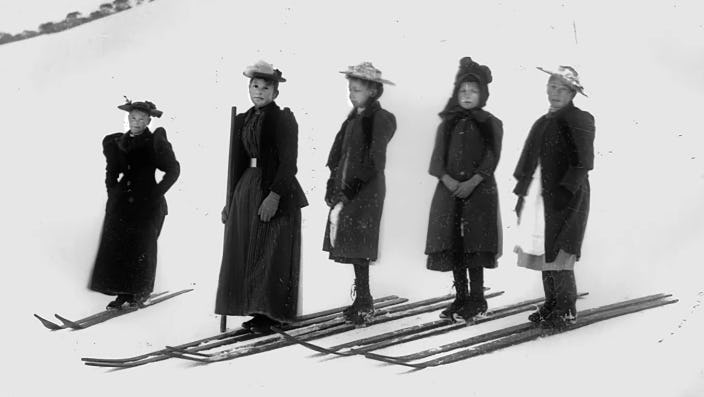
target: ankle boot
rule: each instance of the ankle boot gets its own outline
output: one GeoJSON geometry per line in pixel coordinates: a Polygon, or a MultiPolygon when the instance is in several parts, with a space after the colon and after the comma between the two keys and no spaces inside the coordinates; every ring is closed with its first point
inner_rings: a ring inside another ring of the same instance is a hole
{"type": "Polygon", "coordinates": [[[107,306],[106,305],[106,310],[121,310],[123,305],[131,300],[131,295],[127,294],[118,294],[115,300],[109,302],[107,306]]]}
{"type": "Polygon", "coordinates": [[[577,296],[576,282],[573,271],[567,270],[554,272],[556,301],[554,310],[546,317],[544,323],[545,327],[562,329],[576,322],[577,318],[576,302],[577,296]]]}
{"type": "Polygon", "coordinates": [[[542,271],[542,281],[544,289],[545,299],[544,304],[540,305],[535,312],[528,316],[529,321],[536,323],[542,322],[555,309],[556,303],[556,295],[554,271],[542,271]]]}
{"type": "Polygon", "coordinates": [[[453,318],[453,314],[462,308],[469,295],[467,272],[465,268],[457,268],[453,269],[453,284],[455,291],[455,300],[443,310],[441,312],[439,316],[441,318],[453,318]]]}
{"type": "Polygon", "coordinates": [[[353,304],[349,307],[343,310],[343,314],[346,319],[356,324],[365,323],[373,316],[374,311],[373,302],[373,298],[370,292],[369,283],[369,265],[354,265],[355,273],[356,278],[354,282],[353,293],[355,297],[353,304]]]}
{"type": "Polygon", "coordinates": [[[457,312],[453,316],[456,321],[470,321],[477,316],[482,315],[487,311],[488,307],[487,302],[484,296],[484,286],[483,275],[484,271],[483,267],[474,267],[468,269],[469,275],[470,292],[468,298],[457,312]]]}

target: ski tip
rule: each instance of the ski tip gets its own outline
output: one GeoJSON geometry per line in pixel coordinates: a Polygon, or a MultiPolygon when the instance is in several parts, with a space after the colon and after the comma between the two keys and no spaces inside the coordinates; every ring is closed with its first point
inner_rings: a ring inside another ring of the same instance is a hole
{"type": "Polygon", "coordinates": [[[121,363],[112,363],[102,362],[84,361],[84,365],[89,366],[107,368],[117,369],[122,368],[127,368],[130,366],[129,365],[121,363]]]}
{"type": "Polygon", "coordinates": [[[83,327],[82,325],[74,321],[66,319],[58,314],[55,314],[55,317],[61,321],[65,326],[74,329],[82,329],[83,327]]]}
{"type": "Polygon", "coordinates": [[[36,318],[47,328],[53,331],[63,329],[64,327],[45,319],[40,316],[36,314],[33,314],[35,318],[36,318]]]}
{"type": "Polygon", "coordinates": [[[172,296],[176,296],[182,294],[184,294],[195,290],[192,288],[188,289],[184,289],[173,292],[168,295],[172,296]]]}

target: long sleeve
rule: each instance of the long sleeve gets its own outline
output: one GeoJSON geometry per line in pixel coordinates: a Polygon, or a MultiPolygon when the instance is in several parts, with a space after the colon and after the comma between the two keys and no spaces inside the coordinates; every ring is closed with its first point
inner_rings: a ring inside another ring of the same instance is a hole
{"type": "Polygon", "coordinates": [[[532,126],[524,143],[522,151],[515,169],[513,175],[517,182],[513,190],[513,193],[519,196],[525,196],[532,180],[533,164],[537,161],[534,146],[539,145],[539,140],[541,136],[539,132],[542,131],[543,127],[544,117],[540,117],[532,126]]]}
{"type": "Polygon", "coordinates": [[[352,174],[343,182],[343,193],[348,199],[352,199],[361,189],[370,180],[379,173],[384,171],[386,160],[386,152],[388,144],[395,132],[396,128],[396,121],[394,115],[388,112],[381,110],[375,113],[371,122],[371,140],[368,153],[368,161],[361,167],[359,171],[352,174]]]}
{"type": "Polygon", "coordinates": [[[429,169],[429,174],[434,176],[440,178],[447,173],[446,168],[447,141],[445,131],[445,121],[437,128],[433,151],[431,157],[429,169]]]}
{"type": "Polygon", "coordinates": [[[486,179],[492,176],[498,164],[500,157],[503,134],[503,129],[502,122],[498,119],[494,117],[490,117],[490,135],[485,137],[486,141],[486,149],[483,157],[477,169],[477,173],[486,179]]]}
{"type": "Polygon", "coordinates": [[[271,185],[271,190],[281,196],[289,193],[292,188],[294,179],[297,172],[298,132],[298,125],[292,112],[286,107],[281,113],[275,135],[279,163],[271,185]]]}
{"type": "Polygon", "coordinates": [[[571,192],[575,193],[586,177],[589,170],[593,169],[594,153],[593,144],[595,136],[595,126],[593,116],[587,112],[580,111],[573,116],[567,119],[567,127],[571,140],[574,145],[574,155],[570,165],[560,183],[560,184],[571,192]]]}
{"type": "Polygon", "coordinates": [[[330,171],[330,176],[327,181],[326,186],[326,193],[325,198],[326,202],[331,201],[335,195],[339,193],[336,188],[335,183],[335,176],[341,156],[342,148],[342,142],[344,138],[344,133],[346,129],[347,121],[345,121],[336,135],[332,146],[331,147],[326,165],[330,171]]]}
{"type": "Polygon", "coordinates": [[[164,172],[164,175],[162,179],[156,186],[155,190],[157,195],[164,195],[176,181],[180,174],[180,165],[176,158],[171,145],[166,138],[166,132],[162,127],[156,129],[155,134],[155,164],[158,169],[164,172]]]}
{"type": "Polygon", "coordinates": [[[106,170],[105,181],[106,189],[109,190],[118,184],[118,178],[120,173],[119,168],[115,154],[116,146],[115,140],[120,134],[118,133],[109,135],[104,138],[102,143],[103,149],[103,153],[106,159],[106,170]]]}
{"type": "Polygon", "coordinates": [[[373,131],[370,148],[371,167],[366,170],[368,172],[363,172],[360,176],[364,183],[368,181],[379,172],[385,170],[387,145],[396,131],[396,121],[394,116],[390,113],[383,111],[378,111],[373,118],[372,130],[373,131]]]}

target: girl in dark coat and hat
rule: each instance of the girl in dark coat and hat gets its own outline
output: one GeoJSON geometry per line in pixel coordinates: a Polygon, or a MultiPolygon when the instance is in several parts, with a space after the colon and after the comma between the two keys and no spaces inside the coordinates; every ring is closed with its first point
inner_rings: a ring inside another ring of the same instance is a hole
{"type": "Polygon", "coordinates": [[[349,81],[349,97],[353,107],[336,136],[328,158],[327,165],[331,172],[327,185],[325,200],[331,209],[326,228],[323,250],[329,252],[330,259],[340,263],[353,264],[355,275],[354,288],[355,298],[353,304],[343,311],[347,320],[359,325],[366,324],[373,315],[373,301],[369,287],[369,265],[378,258],[379,229],[386,189],[385,178],[386,148],[396,129],[396,121],[394,115],[380,107],[379,99],[383,93],[383,84],[394,84],[381,78],[381,72],[368,61],[341,71],[349,81]]]}
{"type": "Polygon", "coordinates": [[[118,109],[129,112],[128,120],[130,128],[128,132],[107,135],[103,141],[103,152],[107,161],[105,182],[108,194],[105,217],[100,244],[89,287],[90,289],[110,295],[117,295],[116,299],[108,304],[108,309],[119,309],[126,303],[132,306],[140,306],[153,290],[157,257],[157,239],[168,211],[164,195],[179,177],[180,167],[163,128],[159,127],[152,133],[148,127],[152,116],[159,118],[162,114],[152,102],[128,102],[118,109]],[[165,172],[160,183],[155,183],[155,169],[165,172]]]}
{"type": "Polygon", "coordinates": [[[438,129],[430,165],[429,173],[439,179],[431,205],[426,248],[428,269],[438,271],[453,271],[456,299],[441,313],[439,317],[460,320],[469,320],[487,310],[487,303],[484,297],[484,268],[495,268],[502,251],[501,225],[498,203],[498,195],[494,172],[499,161],[503,132],[502,121],[483,109],[489,96],[488,85],[492,80],[490,69],[473,61],[470,57],[461,58],[452,95],[445,108],[440,114],[442,121],[438,129]]]}
{"type": "Polygon", "coordinates": [[[537,68],[550,74],[547,86],[547,94],[550,105],[548,113],[537,120],[530,130],[514,174],[517,182],[514,192],[519,196],[516,208],[519,221],[518,240],[515,251],[518,255],[518,265],[541,272],[546,302],[534,313],[529,316],[529,320],[550,327],[560,328],[576,320],[576,305],[577,291],[574,273],[574,265],[579,259],[589,211],[590,187],[587,172],[593,168],[593,144],[595,133],[594,119],[591,114],[574,106],[573,99],[578,92],[586,96],[579,81],[577,72],[571,66],[561,66],[554,71],[537,68]]]}
{"type": "Polygon", "coordinates": [[[268,333],[271,326],[289,322],[295,319],[298,302],[301,232],[301,208],[309,204],[295,176],[297,172],[298,127],[293,113],[287,108],[281,109],[274,101],[278,95],[278,84],[286,81],[279,70],[265,62],[261,61],[245,70],[244,75],[250,79],[249,92],[253,107],[235,117],[233,130],[230,140],[226,204],[222,212],[222,220],[225,225],[224,246],[217,293],[215,312],[222,315],[252,316],[242,327],[258,333],[268,333]]]}

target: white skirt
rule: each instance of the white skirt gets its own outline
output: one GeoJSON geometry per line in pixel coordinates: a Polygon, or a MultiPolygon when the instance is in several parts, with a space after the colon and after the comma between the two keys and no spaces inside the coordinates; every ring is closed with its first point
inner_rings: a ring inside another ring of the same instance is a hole
{"type": "Polygon", "coordinates": [[[523,253],[534,255],[545,255],[545,224],[544,205],[542,195],[541,168],[538,164],[534,173],[526,195],[520,217],[518,218],[517,239],[516,247],[521,249],[523,253]]]}
{"type": "Polygon", "coordinates": [[[524,199],[524,204],[518,221],[517,236],[517,241],[514,251],[518,256],[518,266],[540,271],[546,271],[573,270],[576,262],[576,255],[560,250],[554,262],[545,262],[545,223],[544,204],[542,194],[541,168],[538,164],[534,173],[526,195],[524,199]]]}

